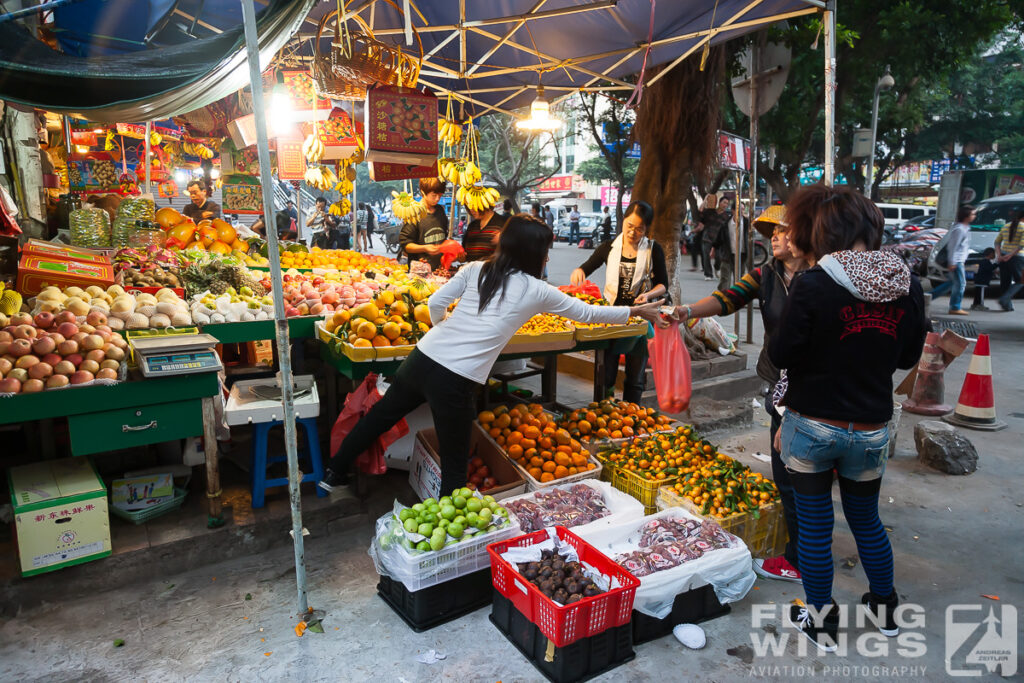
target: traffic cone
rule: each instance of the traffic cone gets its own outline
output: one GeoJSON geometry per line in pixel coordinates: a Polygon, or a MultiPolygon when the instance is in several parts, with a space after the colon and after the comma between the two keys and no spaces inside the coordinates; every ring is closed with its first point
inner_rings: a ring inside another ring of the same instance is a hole
{"type": "Polygon", "coordinates": [[[1006,428],[1007,424],[997,419],[995,410],[991,362],[989,347],[989,338],[987,334],[979,334],[976,344],[956,407],[952,415],[947,415],[941,419],[951,424],[967,428],[988,431],[996,431],[1006,428]]]}
{"type": "Polygon", "coordinates": [[[940,346],[940,334],[930,331],[926,336],[924,347],[917,369],[917,373],[911,394],[902,405],[904,410],[917,414],[931,416],[940,416],[953,412],[953,406],[944,403],[944,373],[946,366],[940,346]]]}

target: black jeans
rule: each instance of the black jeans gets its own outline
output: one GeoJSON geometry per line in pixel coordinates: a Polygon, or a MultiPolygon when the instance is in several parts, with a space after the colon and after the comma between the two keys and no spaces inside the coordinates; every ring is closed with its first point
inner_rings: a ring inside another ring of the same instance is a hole
{"type": "MultiPolygon", "coordinates": [[[[639,403],[645,388],[646,370],[648,358],[647,338],[641,338],[634,349],[625,355],[625,375],[623,383],[623,400],[628,402],[639,403]]],[[[605,386],[610,393],[614,393],[615,383],[618,373],[619,358],[622,354],[614,350],[614,346],[604,351],[605,375],[605,386]]]]}
{"type": "Polygon", "coordinates": [[[789,472],[782,461],[779,451],[775,449],[775,437],[781,425],[781,417],[771,404],[771,391],[766,398],[766,410],[771,418],[770,433],[770,446],[772,473],[775,484],[779,492],[783,508],[783,512],[789,536],[784,553],[785,559],[794,567],[799,569],[798,546],[799,526],[793,486],[789,472]]]}
{"type": "MultiPolygon", "coordinates": [[[[703,263],[703,270],[705,277],[710,278],[714,277],[714,273],[712,269],[712,263],[710,253],[714,248],[713,243],[701,240],[701,247],[703,263]]],[[[717,254],[715,260],[717,266],[719,260],[717,254]]]]}
{"type": "Polygon", "coordinates": [[[387,431],[408,414],[425,402],[429,404],[438,438],[442,474],[441,495],[446,495],[456,488],[466,485],[467,468],[472,424],[475,417],[475,393],[480,385],[445,368],[415,348],[399,368],[388,391],[353,428],[329,462],[329,469],[345,478],[360,454],[366,451],[378,437],[387,431]]]}

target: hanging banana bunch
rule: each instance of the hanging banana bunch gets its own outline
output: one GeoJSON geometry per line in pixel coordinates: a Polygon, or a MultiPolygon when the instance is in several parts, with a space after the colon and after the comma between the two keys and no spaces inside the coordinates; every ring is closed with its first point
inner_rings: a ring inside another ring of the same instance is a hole
{"type": "Polygon", "coordinates": [[[155,131],[151,131],[149,136],[150,146],[155,147],[162,143],[163,137],[162,135],[155,131]]]}
{"type": "Polygon", "coordinates": [[[470,209],[477,212],[481,212],[492,209],[500,196],[496,189],[492,187],[485,187],[477,186],[465,187],[460,185],[456,188],[455,195],[456,201],[470,209]]]}
{"type": "Polygon", "coordinates": [[[213,150],[201,143],[191,143],[185,142],[182,146],[184,153],[204,159],[212,159],[214,155],[213,150]]]}
{"type": "Polygon", "coordinates": [[[108,130],[105,137],[104,144],[104,151],[112,151],[116,148],[115,135],[112,130],[108,130]]]}
{"type": "Polygon", "coordinates": [[[318,164],[322,158],[325,151],[325,146],[319,138],[317,131],[316,123],[314,121],[314,128],[312,133],[304,140],[302,147],[302,151],[307,161],[311,164],[318,164]]]}
{"type": "Polygon", "coordinates": [[[354,188],[353,182],[346,177],[341,177],[335,185],[333,189],[340,194],[345,195],[351,194],[354,188]]]}
{"type": "Polygon", "coordinates": [[[457,182],[458,186],[455,191],[455,200],[476,212],[491,210],[501,195],[495,188],[475,185],[482,179],[482,173],[477,163],[479,156],[477,145],[478,133],[470,120],[463,150],[463,159],[456,161],[452,160],[446,167],[448,177],[452,178],[453,183],[457,182]]]}
{"type": "Polygon", "coordinates": [[[348,198],[344,198],[339,201],[332,203],[329,207],[329,211],[330,215],[339,216],[344,216],[350,214],[352,209],[351,201],[348,198]]]}
{"type": "Polygon", "coordinates": [[[334,172],[328,167],[324,165],[310,166],[304,174],[304,181],[311,186],[321,191],[326,191],[330,190],[337,184],[338,180],[334,172]]]}
{"type": "Polygon", "coordinates": [[[447,146],[452,147],[457,146],[462,138],[462,126],[457,122],[442,118],[438,123],[439,140],[447,146]]]}
{"type": "Polygon", "coordinates": [[[407,191],[399,192],[393,190],[392,211],[395,216],[407,223],[413,223],[419,220],[425,210],[421,202],[415,200],[411,193],[407,191]]]}

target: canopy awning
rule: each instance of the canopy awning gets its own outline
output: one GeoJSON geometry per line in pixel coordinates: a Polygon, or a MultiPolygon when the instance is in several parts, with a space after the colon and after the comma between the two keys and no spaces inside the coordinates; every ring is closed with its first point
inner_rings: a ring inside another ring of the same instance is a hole
{"type": "MultiPolygon", "coordinates": [[[[451,92],[475,105],[477,115],[494,110],[508,112],[529,104],[540,79],[550,100],[558,101],[586,87],[630,91],[634,85],[624,79],[641,71],[650,36],[648,67],[661,64],[672,66],[699,52],[705,44],[717,44],[782,19],[819,12],[823,4],[817,0],[728,0],[688,2],[664,0],[655,4],[652,0],[491,0],[482,3],[463,0],[408,0],[412,24],[423,40],[424,58],[419,83],[441,94],[451,92]]],[[[349,14],[357,14],[369,24],[378,38],[404,39],[405,19],[390,3],[380,0],[355,0],[349,3],[349,14]]],[[[314,7],[311,23],[335,8],[331,2],[314,7]]],[[[668,71],[664,69],[656,75],[647,74],[645,84],[650,85],[668,71]]]]}

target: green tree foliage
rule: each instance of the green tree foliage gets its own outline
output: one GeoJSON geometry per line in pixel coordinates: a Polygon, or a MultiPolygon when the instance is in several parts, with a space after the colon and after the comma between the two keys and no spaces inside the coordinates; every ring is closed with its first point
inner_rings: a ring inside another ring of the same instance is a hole
{"type": "Polygon", "coordinates": [[[478,119],[478,129],[480,135],[478,144],[479,164],[485,182],[493,184],[502,196],[512,200],[514,211],[519,211],[518,199],[521,192],[540,184],[560,171],[561,167],[560,145],[561,139],[558,134],[540,133],[526,133],[516,128],[514,118],[501,114],[493,113],[478,119]]]}
{"type": "Polygon", "coordinates": [[[633,143],[632,126],[635,121],[635,113],[627,108],[622,100],[596,92],[584,92],[576,96],[574,109],[584,130],[584,134],[591,138],[591,150],[598,151],[598,155],[578,165],[575,170],[588,182],[597,183],[611,179],[618,189],[616,208],[617,224],[621,226],[624,192],[633,185],[640,160],[626,158],[626,153],[633,143]]]}
{"type": "MultiPolygon", "coordinates": [[[[930,120],[929,93],[975,56],[977,48],[1014,21],[1020,0],[979,0],[939,3],[928,0],[862,0],[841,4],[838,15],[841,24],[837,44],[836,116],[837,170],[859,189],[864,187],[863,164],[850,154],[854,129],[870,127],[874,86],[889,65],[896,84],[893,90],[881,94],[877,138],[875,188],[903,162],[910,139],[930,120]]],[[[793,60],[789,79],[779,103],[760,120],[763,159],[770,145],[776,146],[776,168],[763,167],[765,177],[782,199],[798,186],[798,172],[805,163],[822,163],[824,147],[823,41],[820,16],[792,21],[788,29],[771,31],[770,39],[784,41],[793,48],[793,60]]],[[[746,117],[733,113],[730,117],[745,131],[746,117]]]]}

